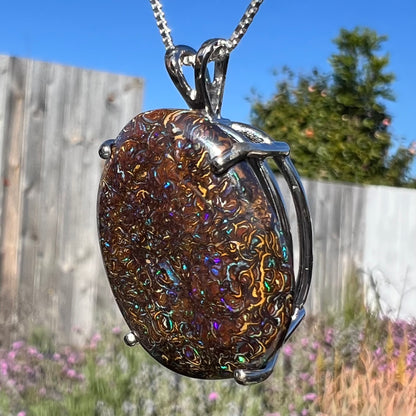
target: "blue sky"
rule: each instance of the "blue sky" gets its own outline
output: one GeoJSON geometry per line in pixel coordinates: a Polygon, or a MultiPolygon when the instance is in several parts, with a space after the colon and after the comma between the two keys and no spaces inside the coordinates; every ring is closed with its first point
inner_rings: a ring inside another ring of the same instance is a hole
{"type": "MultiPolygon", "coordinates": [[[[389,37],[384,50],[390,54],[390,70],[395,73],[397,79],[393,86],[397,102],[388,104],[388,108],[393,117],[392,131],[396,138],[406,144],[416,140],[416,0],[399,0],[395,2],[384,0],[339,0],[291,1],[265,0],[248,32],[230,58],[222,116],[239,121],[249,121],[250,105],[247,99],[253,89],[266,98],[273,93],[276,81],[272,71],[286,65],[296,72],[308,73],[314,66],[323,71],[329,70],[328,57],[336,50],[331,40],[336,37],[341,27],[351,29],[358,25],[369,27],[389,37]]],[[[1,1],[0,14],[0,53],[142,77],[145,81],[144,109],[167,107],[186,108],[185,103],[171,82],[164,68],[164,49],[147,0],[110,1],[78,0],[69,2],[45,1],[1,1]]],[[[249,0],[164,0],[165,11],[176,44],[186,44],[197,49],[207,39],[218,37],[229,37],[247,6],[249,0]]]]}

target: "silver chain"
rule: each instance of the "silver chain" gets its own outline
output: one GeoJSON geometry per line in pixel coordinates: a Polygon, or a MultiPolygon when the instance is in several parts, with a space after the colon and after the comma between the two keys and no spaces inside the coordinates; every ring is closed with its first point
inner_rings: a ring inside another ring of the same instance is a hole
{"type": "MultiPolygon", "coordinates": [[[[251,0],[249,5],[234,31],[228,40],[229,47],[227,48],[230,53],[238,44],[247,31],[260,7],[264,0],[251,0]]],[[[162,7],[161,0],[149,0],[153,11],[157,26],[161,35],[163,43],[167,51],[168,50],[174,48],[174,45],[172,37],[170,33],[171,31],[167,23],[162,7]]]]}

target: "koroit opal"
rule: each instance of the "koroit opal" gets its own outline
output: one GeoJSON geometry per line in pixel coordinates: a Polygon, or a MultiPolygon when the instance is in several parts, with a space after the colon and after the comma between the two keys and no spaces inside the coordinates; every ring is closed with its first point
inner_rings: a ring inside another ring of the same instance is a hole
{"type": "Polygon", "coordinates": [[[109,283],[120,310],[130,330],[124,339],[130,347],[138,343],[161,364],[178,373],[190,377],[208,379],[233,378],[241,384],[263,381],[271,374],[280,349],[304,316],[303,306],[310,286],[312,255],[310,215],[302,185],[289,156],[289,146],[282,142],[275,142],[264,133],[250,126],[223,119],[220,115],[222,92],[228,55],[222,53],[228,43],[220,39],[205,42],[198,52],[184,45],[169,50],[166,56],[166,66],[174,82],[192,110],[155,110],[139,114],[127,124],[116,139],[105,142],[100,149],[100,155],[106,160],[98,191],[98,225],[100,246],[109,283]],[[289,189],[296,212],[299,237],[299,270],[295,278],[293,267],[293,246],[289,221],[276,179],[267,162],[266,157],[273,157],[289,189]],[[196,90],[191,88],[184,77],[182,63],[185,58],[194,63],[196,90]],[[207,64],[214,59],[216,67],[213,82],[208,75],[207,64]]]}
{"type": "Polygon", "coordinates": [[[222,174],[215,174],[211,160],[234,147],[236,139],[197,111],[175,110],[157,110],[138,115],[124,128],[113,144],[100,183],[98,201],[98,224],[101,249],[110,285],[122,314],[143,347],[163,365],[183,375],[211,379],[233,377],[235,370],[262,368],[283,343],[293,312],[294,283],[292,254],[281,223],[264,191],[258,172],[248,160],[242,160],[222,174]]]}

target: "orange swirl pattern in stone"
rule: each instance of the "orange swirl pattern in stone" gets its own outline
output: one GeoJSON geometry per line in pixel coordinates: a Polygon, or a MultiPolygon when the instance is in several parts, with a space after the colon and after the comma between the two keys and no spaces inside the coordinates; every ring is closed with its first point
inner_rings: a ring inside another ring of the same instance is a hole
{"type": "Polygon", "coordinates": [[[294,279],[291,258],[280,224],[250,163],[242,161],[222,175],[215,175],[211,170],[210,157],[230,148],[235,140],[197,111],[177,110],[157,110],[138,115],[126,126],[115,141],[111,157],[106,163],[100,184],[98,200],[98,223],[101,248],[110,285],[122,313],[131,330],[135,331],[143,347],[159,362],[178,373],[197,378],[230,378],[236,369],[260,369],[282,344],[292,313],[294,279]]]}

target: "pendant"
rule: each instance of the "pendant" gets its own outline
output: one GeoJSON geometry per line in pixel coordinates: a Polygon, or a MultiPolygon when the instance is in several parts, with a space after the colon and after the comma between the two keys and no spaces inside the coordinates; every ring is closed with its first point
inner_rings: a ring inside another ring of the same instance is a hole
{"type": "Polygon", "coordinates": [[[205,43],[198,52],[186,46],[180,46],[166,53],[166,66],[174,82],[192,110],[157,110],[141,113],[128,123],[115,140],[106,141],[100,148],[100,154],[106,161],[98,191],[98,225],[100,245],[106,271],[113,294],[130,331],[124,340],[130,347],[138,343],[162,365],[184,376],[207,379],[234,378],[240,385],[263,381],[272,373],[280,348],[303,318],[305,302],[310,283],[312,262],[311,223],[304,191],[289,156],[289,146],[285,143],[275,142],[264,133],[250,126],[221,118],[220,111],[228,57],[225,40],[215,39],[205,43]],[[298,276],[294,277],[292,240],[289,222],[275,177],[266,160],[272,156],[290,188],[297,214],[300,245],[298,276]],[[191,88],[183,75],[182,64],[190,62],[195,70],[195,89],[191,88]],[[207,66],[213,60],[215,67],[213,81],[209,77],[207,66]]]}

